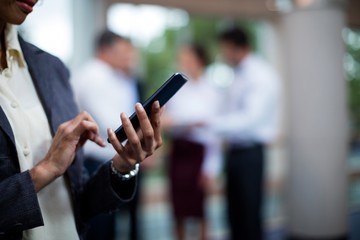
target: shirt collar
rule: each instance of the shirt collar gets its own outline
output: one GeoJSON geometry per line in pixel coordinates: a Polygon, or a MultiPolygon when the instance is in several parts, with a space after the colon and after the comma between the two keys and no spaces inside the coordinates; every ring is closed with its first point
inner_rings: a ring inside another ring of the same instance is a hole
{"type": "Polygon", "coordinates": [[[20,67],[24,67],[26,66],[25,61],[20,45],[18,38],[18,35],[16,26],[11,24],[7,24],[5,31],[5,37],[7,52],[7,58],[12,58],[17,61],[20,67]]]}
{"type": "Polygon", "coordinates": [[[241,68],[245,66],[250,62],[251,62],[254,57],[252,53],[250,53],[246,55],[242,60],[236,67],[237,68],[241,68]]]}

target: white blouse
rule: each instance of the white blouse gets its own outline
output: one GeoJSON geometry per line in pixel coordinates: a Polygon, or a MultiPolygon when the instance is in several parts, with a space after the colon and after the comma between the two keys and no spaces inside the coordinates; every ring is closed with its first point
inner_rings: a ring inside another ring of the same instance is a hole
{"type": "Polygon", "coordinates": [[[166,106],[166,113],[171,119],[173,123],[171,130],[172,135],[176,137],[181,137],[191,141],[203,144],[205,147],[205,157],[202,169],[204,173],[210,176],[216,176],[220,170],[222,157],[221,154],[221,141],[215,134],[201,126],[217,115],[220,105],[220,96],[217,90],[203,76],[197,80],[189,80],[169,102],[166,106]],[[201,125],[198,127],[193,127],[198,124],[201,125]]]}

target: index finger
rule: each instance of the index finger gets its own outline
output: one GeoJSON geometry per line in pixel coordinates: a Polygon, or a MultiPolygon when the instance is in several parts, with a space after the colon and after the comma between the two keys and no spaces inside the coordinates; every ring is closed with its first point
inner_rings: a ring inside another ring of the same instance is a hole
{"type": "Polygon", "coordinates": [[[94,139],[97,139],[99,134],[99,128],[97,124],[90,114],[84,111],[83,111],[74,118],[71,122],[71,123],[74,127],[74,132],[80,135],[81,135],[86,131],[91,131],[94,135],[95,133],[94,139]]]}
{"type": "Polygon", "coordinates": [[[85,111],[82,111],[82,112],[78,114],[75,118],[70,121],[74,126],[78,126],[82,121],[86,120],[91,122],[95,122],[95,121],[91,116],[90,114],[85,111]]]}

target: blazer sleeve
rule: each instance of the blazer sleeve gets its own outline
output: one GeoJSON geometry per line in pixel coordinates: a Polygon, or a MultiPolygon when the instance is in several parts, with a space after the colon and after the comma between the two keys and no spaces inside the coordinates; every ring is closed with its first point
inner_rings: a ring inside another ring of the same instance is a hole
{"type": "Polygon", "coordinates": [[[15,174],[5,179],[0,182],[0,194],[1,192],[0,201],[0,239],[8,234],[20,232],[29,229],[43,225],[43,221],[35,189],[29,171],[15,174]]]}
{"type": "Polygon", "coordinates": [[[111,173],[110,165],[110,161],[102,166],[87,182],[81,194],[80,200],[81,204],[81,214],[82,218],[86,221],[92,217],[101,213],[111,213],[117,211],[120,206],[125,203],[130,201],[133,197],[135,193],[136,189],[137,181],[137,176],[127,181],[124,181],[119,179],[111,173]]]}

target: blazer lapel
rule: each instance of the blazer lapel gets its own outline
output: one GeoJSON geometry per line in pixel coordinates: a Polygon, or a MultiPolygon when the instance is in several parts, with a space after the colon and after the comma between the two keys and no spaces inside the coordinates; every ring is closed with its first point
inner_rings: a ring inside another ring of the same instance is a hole
{"type": "Polygon", "coordinates": [[[15,140],[10,123],[9,122],[6,115],[1,107],[0,108],[0,126],[3,130],[8,136],[11,140],[14,145],[15,145],[15,140]]]}
{"type": "Polygon", "coordinates": [[[51,87],[50,82],[51,79],[47,79],[52,75],[47,72],[47,68],[43,66],[48,64],[41,59],[42,51],[38,49],[27,43],[19,36],[19,40],[23,53],[26,62],[28,66],[28,69],[41,102],[48,119],[49,124],[51,128],[52,136],[56,131],[53,121],[53,114],[51,108],[53,100],[52,96],[53,96],[51,87]]]}

